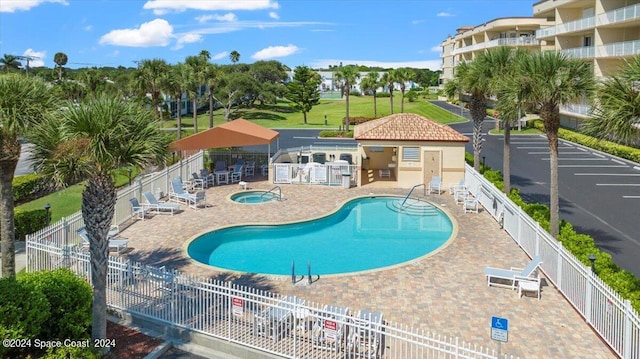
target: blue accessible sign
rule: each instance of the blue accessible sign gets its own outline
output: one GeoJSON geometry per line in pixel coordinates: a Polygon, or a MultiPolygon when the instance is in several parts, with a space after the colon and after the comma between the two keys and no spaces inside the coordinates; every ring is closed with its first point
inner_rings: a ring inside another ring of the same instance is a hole
{"type": "Polygon", "coordinates": [[[508,319],[504,318],[496,317],[491,317],[491,336],[492,340],[503,342],[508,342],[508,319]]]}

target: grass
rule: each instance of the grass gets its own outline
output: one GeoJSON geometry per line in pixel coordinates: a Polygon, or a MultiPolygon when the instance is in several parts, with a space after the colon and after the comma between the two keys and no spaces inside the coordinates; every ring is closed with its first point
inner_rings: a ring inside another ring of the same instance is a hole
{"type": "MultiPolygon", "coordinates": [[[[514,136],[523,135],[536,135],[544,133],[538,130],[539,129],[531,128],[526,128],[520,131],[517,130],[517,128],[512,128],[510,132],[511,135],[516,135],[514,136]]],[[[489,134],[496,135],[504,135],[504,129],[498,130],[493,129],[489,131],[489,134]]]]}
{"type": "MultiPolygon", "coordinates": [[[[277,104],[273,105],[258,106],[252,109],[240,109],[234,113],[232,118],[243,118],[265,127],[272,128],[306,128],[321,129],[338,128],[342,123],[345,113],[345,99],[324,99],[307,114],[307,125],[303,123],[302,113],[291,108],[286,100],[279,100],[277,104]],[[326,115],[327,125],[323,124],[326,115]]],[[[406,98],[404,111],[408,113],[415,113],[444,124],[463,121],[462,118],[422,99],[410,103],[406,98]]],[[[373,96],[350,96],[350,117],[374,117],[373,96]]],[[[390,98],[377,98],[377,116],[382,117],[391,114],[390,98]]],[[[198,119],[198,129],[203,130],[208,128],[209,119],[208,114],[199,114],[198,119]]],[[[193,118],[188,115],[182,118],[183,126],[190,128],[183,133],[191,134],[193,126],[193,118]]],[[[214,126],[224,123],[224,113],[222,109],[214,111],[214,126]]],[[[401,96],[397,94],[394,98],[394,113],[399,113],[401,96]]],[[[176,128],[176,119],[163,122],[166,128],[176,128]]]]}

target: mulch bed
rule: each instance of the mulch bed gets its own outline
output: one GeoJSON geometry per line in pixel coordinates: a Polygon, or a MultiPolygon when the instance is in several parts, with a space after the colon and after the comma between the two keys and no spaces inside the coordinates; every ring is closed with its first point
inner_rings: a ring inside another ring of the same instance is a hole
{"type": "Polygon", "coordinates": [[[103,359],[139,359],[143,358],[163,342],[162,340],[146,335],[134,329],[108,321],[107,324],[107,338],[115,340],[116,347],[112,347],[110,351],[103,359]]]}

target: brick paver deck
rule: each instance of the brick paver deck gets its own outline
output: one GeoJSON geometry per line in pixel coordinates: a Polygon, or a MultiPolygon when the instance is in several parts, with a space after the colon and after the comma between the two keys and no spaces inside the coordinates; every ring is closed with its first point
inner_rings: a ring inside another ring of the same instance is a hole
{"type": "MultiPolygon", "coordinates": [[[[354,310],[363,309],[382,311],[387,322],[398,323],[438,334],[458,337],[462,340],[491,348],[497,348],[497,343],[490,340],[490,317],[499,316],[509,318],[509,342],[502,344],[502,353],[515,355],[521,358],[612,358],[616,357],[555,288],[544,282],[541,301],[531,297],[518,298],[516,291],[487,286],[482,269],[487,265],[499,267],[523,266],[530,260],[522,251],[485,211],[476,214],[464,213],[449,194],[429,195],[428,199],[444,208],[457,225],[457,234],[447,247],[421,259],[388,269],[354,274],[322,277],[311,285],[291,285],[290,277],[265,276],[218,271],[189,259],[185,252],[187,243],[197,235],[224,225],[244,223],[276,223],[309,219],[335,211],[344,200],[371,193],[405,195],[408,189],[366,187],[347,189],[318,186],[282,185],[284,201],[250,205],[231,202],[228,197],[239,190],[238,185],[225,185],[207,189],[208,208],[196,210],[183,206],[183,211],[173,216],[159,215],[134,223],[122,232],[133,249],[125,255],[132,259],[155,265],[162,265],[201,277],[225,279],[325,304],[348,306],[354,310]]],[[[268,190],[274,186],[267,182],[249,182],[249,188],[268,190]]]]}

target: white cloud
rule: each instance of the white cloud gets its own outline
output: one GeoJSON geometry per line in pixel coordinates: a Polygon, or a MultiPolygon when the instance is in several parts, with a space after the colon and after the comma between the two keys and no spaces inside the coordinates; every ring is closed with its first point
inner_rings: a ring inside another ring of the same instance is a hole
{"type": "Polygon", "coordinates": [[[440,12],[435,16],[442,17],[450,17],[455,16],[454,14],[447,12],[440,12]]]}
{"type": "Polygon", "coordinates": [[[407,61],[386,62],[371,60],[352,60],[330,59],[313,60],[309,66],[313,68],[327,68],[331,65],[336,65],[340,63],[344,65],[352,64],[357,65],[362,65],[371,67],[394,68],[407,67],[429,69],[435,71],[441,68],[441,59],[433,60],[407,61]]]}
{"type": "Polygon", "coordinates": [[[183,48],[185,43],[186,44],[193,43],[202,41],[202,37],[200,34],[194,33],[185,33],[187,34],[180,35],[177,40],[176,45],[172,49],[177,50],[183,48]]]}
{"type": "MultiPolygon", "coordinates": [[[[44,60],[46,57],[46,51],[34,51],[33,49],[29,48],[23,52],[23,56],[29,56],[33,58],[33,59],[29,61],[29,66],[32,67],[40,67],[46,65],[44,64],[44,60]]],[[[24,64],[26,67],[26,60],[24,64]]]]}
{"type": "Polygon", "coordinates": [[[209,0],[205,1],[201,0],[184,0],[180,1],[170,0],[149,0],[144,4],[143,8],[147,10],[151,10],[158,15],[163,14],[169,11],[175,11],[180,12],[188,10],[218,11],[223,10],[229,11],[236,10],[251,10],[274,9],[279,9],[278,3],[272,0],[254,0],[248,1],[232,0],[209,0]]]}
{"type": "Polygon", "coordinates": [[[227,57],[229,53],[225,51],[218,53],[212,56],[211,59],[215,60],[219,60],[227,57]]]}
{"type": "Polygon", "coordinates": [[[88,32],[92,30],[93,28],[93,26],[92,25],[89,25],[85,26],[81,29],[84,29],[82,30],[88,32]]]}
{"type": "Polygon", "coordinates": [[[412,26],[413,25],[416,25],[424,22],[426,20],[420,19],[419,20],[415,20],[411,21],[412,26]]]}
{"type": "Polygon", "coordinates": [[[219,15],[217,14],[213,15],[213,18],[218,21],[222,21],[231,22],[237,21],[237,16],[234,14],[232,13],[228,13],[224,15],[219,15]]]}
{"type": "Polygon", "coordinates": [[[277,20],[280,18],[278,14],[276,12],[272,11],[273,12],[269,12],[269,14],[268,14],[270,18],[277,20]]]}
{"type": "Polygon", "coordinates": [[[253,54],[251,57],[256,60],[264,60],[274,58],[290,56],[291,55],[299,52],[301,50],[296,46],[291,44],[286,46],[270,46],[259,51],[253,54]]]}
{"type": "Polygon", "coordinates": [[[198,16],[195,18],[199,23],[203,24],[213,19],[213,15],[201,15],[203,16],[198,16]]]}
{"type": "Polygon", "coordinates": [[[442,52],[442,47],[439,45],[437,45],[430,48],[431,52],[438,52],[438,53],[442,52]]]}
{"type": "Polygon", "coordinates": [[[99,43],[104,44],[134,47],[144,47],[167,46],[173,37],[173,28],[165,19],[156,19],[149,22],[141,24],[139,28],[113,30],[101,37],[99,43]]]}
{"type": "Polygon", "coordinates": [[[0,3],[0,12],[5,12],[12,13],[18,11],[27,11],[44,3],[58,3],[68,7],[69,3],[65,0],[2,0],[0,3]]]}

